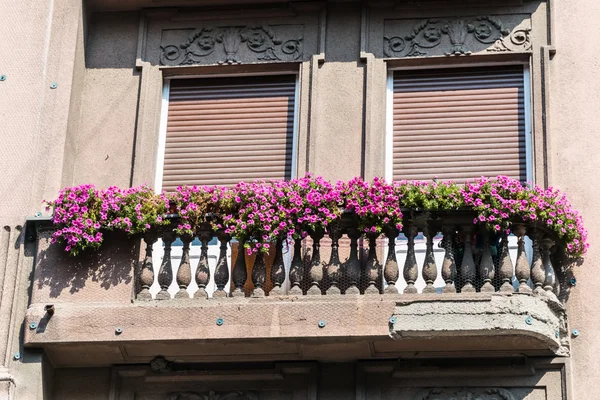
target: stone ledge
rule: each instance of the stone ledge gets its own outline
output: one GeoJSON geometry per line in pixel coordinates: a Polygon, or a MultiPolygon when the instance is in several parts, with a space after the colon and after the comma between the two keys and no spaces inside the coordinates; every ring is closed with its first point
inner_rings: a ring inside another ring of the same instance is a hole
{"type": "MultiPolygon", "coordinates": [[[[333,360],[396,357],[400,354],[449,351],[453,353],[483,351],[538,355],[568,355],[568,343],[564,310],[560,304],[545,296],[485,294],[327,296],[289,296],[256,298],[136,302],[132,304],[114,303],[57,303],[52,318],[45,314],[44,304],[32,304],[27,311],[24,341],[26,346],[44,348],[66,359],[67,351],[84,348],[91,354],[97,349],[99,353],[113,354],[115,362],[139,362],[160,355],[198,359],[240,355],[249,359],[262,358],[311,359],[315,357],[333,360]],[[188,354],[187,346],[191,345],[194,353],[188,354]],[[325,321],[325,326],[319,327],[319,321],[325,321]],[[557,329],[560,337],[554,337],[557,329]]],[[[77,364],[76,355],[66,362],[77,364]]]]}
{"type": "Polygon", "coordinates": [[[433,339],[445,336],[469,336],[473,337],[515,335],[534,338],[547,346],[554,354],[564,356],[569,355],[569,340],[564,307],[554,298],[544,294],[534,295],[517,293],[508,295],[496,293],[491,295],[480,295],[473,296],[453,295],[433,301],[436,296],[419,296],[414,299],[398,301],[394,315],[395,321],[391,329],[391,336],[397,340],[414,338],[433,339]]]}

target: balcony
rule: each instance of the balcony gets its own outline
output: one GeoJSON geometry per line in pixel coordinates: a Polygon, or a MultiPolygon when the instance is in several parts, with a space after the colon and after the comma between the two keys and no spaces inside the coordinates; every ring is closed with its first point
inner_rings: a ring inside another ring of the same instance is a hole
{"type": "Polygon", "coordinates": [[[306,359],[336,361],[375,358],[391,358],[419,354],[478,353],[488,354],[567,355],[570,347],[564,307],[557,297],[561,291],[552,261],[558,263],[561,246],[552,233],[536,223],[515,222],[510,225],[512,234],[497,234],[473,223],[476,214],[470,211],[428,212],[404,210],[402,233],[388,228],[383,235],[360,233],[357,216],[347,212],[325,232],[314,232],[303,240],[278,242],[265,257],[239,250],[239,244],[228,235],[204,224],[192,235],[176,236],[171,225],[146,232],[142,239],[115,232],[108,233],[101,250],[71,258],[57,245],[51,243],[52,227],[38,227],[38,249],[30,305],[26,316],[25,345],[44,348],[55,366],[98,365],[148,362],[158,356],[180,361],[262,361],[306,359]]]}

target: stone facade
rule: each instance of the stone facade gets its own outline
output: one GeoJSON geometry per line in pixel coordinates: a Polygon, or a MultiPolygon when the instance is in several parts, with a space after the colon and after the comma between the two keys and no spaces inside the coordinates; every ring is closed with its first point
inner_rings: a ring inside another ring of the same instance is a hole
{"type": "Polygon", "coordinates": [[[600,300],[596,300],[599,224],[595,206],[594,153],[600,150],[594,132],[600,121],[596,108],[600,86],[593,73],[599,61],[593,47],[599,38],[600,9],[594,0],[367,1],[239,1],[226,6],[212,0],[56,0],[43,2],[9,0],[0,16],[0,111],[3,169],[0,190],[0,399],[342,399],[594,399],[600,397],[599,327],[600,300]],[[524,62],[531,70],[533,178],[537,184],[563,189],[584,216],[592,247],[584,262],[562,276],[560,303],[549,297],[479,293],[469,296],[369,297],[345,299],[245,299],[204,304],[157,304],[134,302],[140,247],[136,240],[115,236],[107,249],[80,263],[67,259],[49,245],[47,232],[26,219],[43,210],[41,200],[54,198],[62,187],[90,182],[100,187],[154,184],[163,82],[170,77],[290,73],[298,75],[297,173],[312,172],[333,180],[384,175],[387,72],[393,68],[432,68],[451,65],[492,65],[524,62]],[[576,286],[566,284],[576,276],[576,286]]]}

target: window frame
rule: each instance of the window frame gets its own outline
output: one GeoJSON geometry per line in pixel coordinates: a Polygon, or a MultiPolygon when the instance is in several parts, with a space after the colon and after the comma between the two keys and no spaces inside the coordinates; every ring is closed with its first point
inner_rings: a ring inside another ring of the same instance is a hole
{"type": "Polygon", "coordinates": [[[299,129],[300,73],[298,72],[284,71],[286,72],[258,73],[222,74],[182,75],[163,77],[162,99],[161,99],[158,141],[156,159],[156,167],[154,179],[154,185],[156,193],[161,193],[163,188],[163,177],[168,117],[170,89],[170,84],[172,80],[179,79],[211,79],[226,78],[249,77],[262,77],[288,75],[295,77],[295,83],[292,143],[291,170],[291,179],[297,178],[298,164],[298,143],[299,129]]]}
{"type": "Polygon", "coordinates": [[[446,64],[431,64],[419,66],[407,66],[389,67],[387,71],[386,82],[385,141],[384,177],[386,181],[391,182],[393,178],[393,89],[394,73],[397,71],[403,71],[433,69],[450,69],[467,68],[521,65],[523,68],[524,104],[525,122],[525,145],[526,181],[534,184],[535,168],[533,153],[533,112],[531,78],[531,70],[530,61],[517,62],[519,61],[514,61],[486,63],[485,62],[477,63],[469,63],[448,65],[446,64]]]}

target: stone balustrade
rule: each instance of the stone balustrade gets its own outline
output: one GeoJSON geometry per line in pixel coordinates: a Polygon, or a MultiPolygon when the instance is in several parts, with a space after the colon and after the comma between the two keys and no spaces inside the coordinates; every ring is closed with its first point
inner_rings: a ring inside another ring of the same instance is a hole
{"type": "MultiPolygon", "coordinates": [[[[24,345],[43,348],[62,367],[103,358],[112,364],[148,362],[158,355],[178,358],[192,349],[201,361],[222,359],[225,354],[229,360],[282,359],[362,359],[374,356],[396,358],[408,353],[435,352],[450,348],[456,351],[507,351],[533,355],[569,355],[569,332],[564,305],[557,299],[559,288],[552,261],[559,265],[561,250],[544,227],[514,222],[510,235],[493,232],[473,223],[474,214],[464,211],[429,213],[404,211],[403,230],[385,229],[380,235],[361,232],[357,215],[345,214],[325,232],[311,232],[302,240],[283,239],[271,245],[268,253],[247,255],[240,242],[221,231],[214,232],[209,225],[200,226],[193,236],[176,236],[171,226],[148,233],[140,240],[120,232],[107,233],[101,249],[72,257],[51,241],[52,227],[38,228],[37,251],[30,302],[24,322],[24,345]],[[83,342],[90,357],[78,357],[72,354],[83,342]],[[276,346],[284,355],[272,351],[276,346]]],[[[560,298],[567,299],[568,287],[560,298]]]]}
{"type": "Polygon", "coordinates": [[[554,239],[543,228],[521,222],[512,223],[510,236],[505,232],[491,232],[485,226],[473,224],[474,213],[457,211],[440,213],[406,212],[402,232],[392,228],[384,229],[382,234],[361,232],[358,228],[358,216],[346,213],[325,232],[311,232],[305,240],[282,239],[273,245],[269,254],[259,253],[250,257],[242,250],[244,245],[222,231],[214,232],[208,224],[200,227],[194,236],[176,236],[171,228],[147,233],[143,238],[145,257],[137,275],[136,300],[224,299],[229,297],[302,296],[318,296],[438,293],[543,293],[556,297],[560,291],[551,256],[556,247],[554,239]]]}

